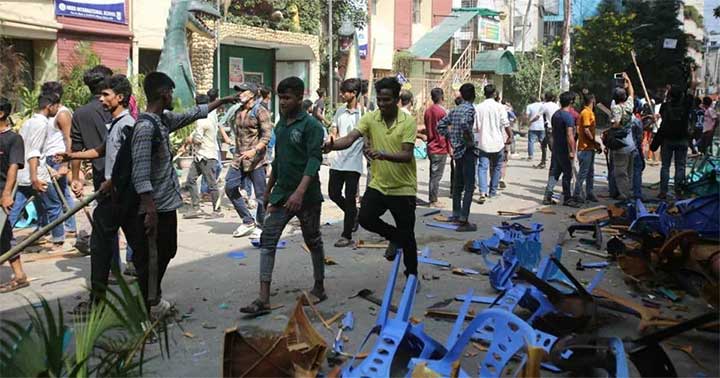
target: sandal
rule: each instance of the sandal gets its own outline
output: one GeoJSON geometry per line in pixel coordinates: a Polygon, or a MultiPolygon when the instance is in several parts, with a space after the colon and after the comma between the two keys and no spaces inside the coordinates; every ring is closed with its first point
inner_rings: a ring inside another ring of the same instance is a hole
{"type": "Polygon", "coordinates": [[[25,287],[29,286],[29,281],[25,278],[21,280],[13,279],[6,283],[1,285],[0,288],[0,293],[8,293],[25,287]]]}
{"type": "Polygon", "coordinates": [[[250,305],[240,308],[239,312],[244,313],[249,315],[247,316],[252,318],[271,313],[271,308],[269,304],[264,302],[259,299],[255,299],[250,305]]]}
{"type": "Polygon", "coordinates": [[[316,292],[312,290],[308,292],[309,299],[311,299],[313,304],[314,305],[322,302],[326,300],[327,298],[325,291],[320,292],[316,292]]]}

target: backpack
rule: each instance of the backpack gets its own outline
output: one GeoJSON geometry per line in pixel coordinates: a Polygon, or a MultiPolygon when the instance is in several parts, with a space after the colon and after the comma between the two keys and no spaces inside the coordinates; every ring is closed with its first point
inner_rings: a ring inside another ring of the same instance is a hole
{"type": "MultiPolygon", "coordinates": [[[[132,156],[132,140],[135,126],[123,129],[124,139],[117,153],[111,176],[112,184],[112,189],[111,200],[116,213],[117,219],[122,219],[133,210],[139,208],[139,197],[132,182],[132,169],[133,165],[132,156]]],[[[154,136],[158,136],[160,132],[159,123],[152,117],[146,114],[141,114],[137,119],[136,123],[142,120],[150,121],[153,125],[154,131],[154,136]]]]}

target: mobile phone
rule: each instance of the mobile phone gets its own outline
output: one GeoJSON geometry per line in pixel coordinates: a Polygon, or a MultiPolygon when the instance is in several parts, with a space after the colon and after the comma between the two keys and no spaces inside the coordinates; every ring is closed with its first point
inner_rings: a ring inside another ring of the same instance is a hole
{"type": "Polygon", "coordinates": [[[623,79],[623,73],[615,73],[614,75],[614,79],[623,79]]]}

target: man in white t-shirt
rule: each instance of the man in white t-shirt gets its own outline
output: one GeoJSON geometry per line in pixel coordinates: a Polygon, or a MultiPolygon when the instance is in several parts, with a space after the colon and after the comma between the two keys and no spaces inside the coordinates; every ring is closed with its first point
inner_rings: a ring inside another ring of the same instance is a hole
{"type": "MultiPolygon", "coordinates": [[[[347,247],[352,245],[352,233],[357,230],[357,213],[356,198],[358,191],[359,180],[363,170],[363,138],[358,138],[348,149],[336,151],[329,170],[328,192],[330,199],[344,211],[344,220],[343,229],[340,239],[333,245],[337,247],[347,247]],[[342,192],[344,187],[344,197],[342,192]]],[[[340,88],[340,95],[346,104],[337,110],[333,118],[331,132],[334,138],[342,138],[358,127],[362,112],[357,100],[361,92],[361,80],[352,78],[342,82],[340,88]]]]}
{"type": "Polygon", "coordinates": [[[533,167],[544,170],[546,161],[546,151],[549,146],[551,153],[552,151],[552,129],[551,120],[553,116],[560,108],[556,101],[557,99],[556,95],[551,92],[546,92],[544,96],[544,101],[542,104],[542,108],[541,112],[544,120],[544,125],[545,137],[541,143],[541,147],[543,152],[543,158],[540,164],[533,167]]]}
{"type": "Polygon", "coordinates": [[[475,106],[476,113],[474,123],[474,130],[476,145],[479,152],[478,177],[480,192],[479,203],[484,203],[487,197],[493,197],[497,195],[498,186],[501,176],[505,146],[511,144],[512,132],[505,107],[499,102],[495,100],[496,90],[494,84],[489,84],[484,87],[485,100],[475,106]],[[490,181],[488,186],[488,175],[490,175],[490,181]]]}
{"type": "Polygon", "coordinates": [[[539,100],[527,105],[525,113],[529,123],[528,144],[528,156],[527,160],[529,161],[533,160],[534,154],[534,147],[535,143],[541,143],[542,157],[541,163],[546,161],[546,146],[543,142],[545,138],[545,126],[542,112],[543,110],[543,104],[539,100]]]}
{"type": "MultiPolygon", "coordinates": [[[[64,196],[66,202],[70,208],[74,207],[74,201],[69,189],[67,175],[69,171],[67,162],[62,163],[58,163],[53,160],[54,155],[68,151],[71,144],[70,135],[70,131],[72,124],[72,110],[64,106],[61,101],[57,114],[49,119],[45,146],[46,164],[54,171],[56,179],[62,191],[61,195],[64,196]]],[[[63,92],[62,84],[56,81],[44,82],[41,88],[41,93],[52,93],[56,95],[62,100],[63,92]]],[[[64,222],[64,232],[76,233],[76,226],[75,217],[73,215],[64,222]]],[[[62,208],[62,202],[57,202],[55,206],[62,208]]],[[[60,197],[52,198],[61,201],[60,197]]],[[[55,219],[49,219],[50,222],[55,219]]]]}

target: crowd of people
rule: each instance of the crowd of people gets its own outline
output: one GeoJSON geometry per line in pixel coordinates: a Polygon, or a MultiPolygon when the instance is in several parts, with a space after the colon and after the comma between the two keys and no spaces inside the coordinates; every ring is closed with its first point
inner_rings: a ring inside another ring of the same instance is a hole
{"type": "MultiPolygon", "coordinates": [[[[241,220],[232,236],[260,239],[259,297],[240,310],[253,315],[270,310],[270,289],[278,240],[290,220],[297,216],[312,262],[314,283],[310,294],[319,302],[327,297],[324,284],[324,244],[320,229],[322,197],[319,172],[326,153],[332,152],[326,193],[344,214],[342,230],[334,247],[349,247],[359,226],[389,241],[384,257],[392,262],[401,250],[406,275],[417,275],[417,246],[415,238],[415,208],[419,204],[416,159],[418,139],[425,145],[429,167],[428,207],[441,207],[439,189],[449,159],[451,171],[452,214],[447,221],[456,223],[458,233],[478,230],[469,215],[477,186],[479,205],[496,199],[504,187],[508,158],[520,158],[515,148],[519,119],[492,83],[480,89],[468,82],[458,88],[452,110],[444,108],[445,94],[441,88],[432,88],[420,130],[412,113],[413,95],[394,77],[374,81],[375,103],[368,101],[368,81],[348,78],[339,87],[340,106],[326,119],[326,95],[319,89],[316,103],[305,99],[305,84],[295,76],[280,81],[275,89],[248,83],[235,86],[236,95],[220,98],[216,89],[196,97],[196,105],[180,113],[172,111],[174,81],[160,71],[147,74],[143,86],[148,107],[139,113],[128,78],[99,65],[85,72],[84,80],[93,95],[88,103],[74,111],[62,105],[63,85],[52,81],[43,84],[36,111],[16,135],[9,122],[11,102],[0,97],[0,163],[1,205],[9,215],[0,237],[1,252],[11,249],[13,227],[29,200],[37,206],[39,227],[62,217],[63,209],[85,194],[80,162],[87,159],[92,167],[94,192],[100,192],[92,217],[90,297],[76,309],[84,312],[102,297],[111,277],[119,271],[119,230],[127,241],[127,275],[136,275],[150,314],[162,314],[172,306],[162,297],[161,282],[177,249],[177,213],[183,206],[182,192],[188,192],[190,200],[183,218],[222,217],[220,183],[223,159],[228,161],[223,190],[241,220]],[[169,134],[193,124],[194,128],[181,147],[192,154],[192,162],[182,187],[179,182],[169,134]],[[274,93],[278,99],[279,119],[274,126],[270,103],[274,93]],[[201,191],[208,197],[212,210],[208,214],[200,209],[201,191]],[[367,174],[366,190],[360,194],[360,177],[367,174]],[[381,219],[388,210],[394,221],[394,226],[381,219]]],[[[562,179],[562,205],[574,207],[599,200],[594,191],[596,154],[606,154],[611,198],[621,201],[642,197],[642,174],[647,156],[659,148],[662,162],[659,198],[668,198],[670,162],[675,162],[675,189],[683,182],[687,151],[708,153],[719,118],[709,97],[698,101],[678,87],[670,86],[656,112],[654,103],[637,101],[631,80],[624,74],[624,85],[615,89],[609,115],[611,127],[598,137],[593,93],[546,93],[542,101],[529,103],[525,112],[528,142],[528,160],[535,160],[535,146],[540,143],[541,159],[535,168],[544,169],[549,159],[548,179],[542,203],[552,205],[555,184],[562,179]]],[[[29,285],[18,254],[10,260],[14,277],[0,286],[0,292],[9,292],[29,285]]],[[[50,241],[59,247],[67,234],[77,232],[72,216],[52,229],[50,241]]]]}

